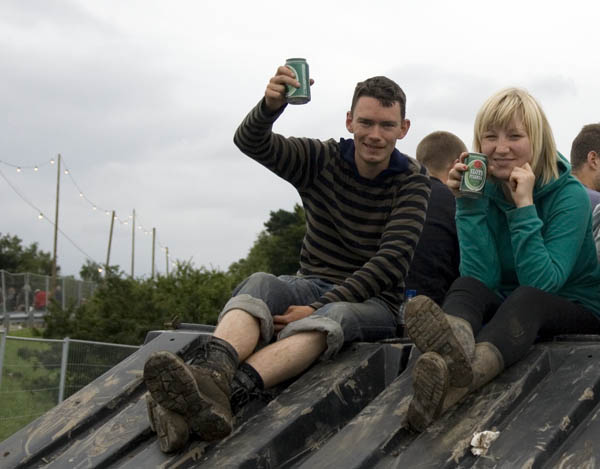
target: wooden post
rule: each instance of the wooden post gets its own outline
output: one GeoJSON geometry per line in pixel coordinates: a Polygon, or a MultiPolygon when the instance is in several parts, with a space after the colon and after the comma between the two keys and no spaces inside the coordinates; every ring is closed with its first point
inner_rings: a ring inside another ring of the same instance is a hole
{"type": "Polygon", "coordinates": [[[132,224],[132,243],[131,264],[131,277],[133,280],[134,276],[134,263],[135,243],[135,209],[133,209],[132,224]]]}
{"type": "Polygon", "coordinates": [[[56,205],[55,210],[54,231],[53,254],[51,277],[51,285],[50,298],[54,297],[57,281],[57,240],[58,228],[59,206],[59,192],[60,184],[61,162],[61,156],[62,155],[58,154],[57,163],[57,173],[56,196],[56,205]]]}
{"type": "Polygon", "coordinates": [[[166,274],[168,277],[169,273],[169,252],[168,247],[165,248],[166,252],[166,274]]]}
{"type": "Polygon", "coordinates": [[[155,251],[156,233],[156,229],[157,228],[153,227],[152,232],[152,279],[154,279],[155,273],[155,251]]]}

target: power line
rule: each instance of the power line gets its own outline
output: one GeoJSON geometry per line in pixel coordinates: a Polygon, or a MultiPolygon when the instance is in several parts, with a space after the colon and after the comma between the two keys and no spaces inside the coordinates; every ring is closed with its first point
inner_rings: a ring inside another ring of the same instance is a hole
{"type": "MultiPolygon", "coordinates": [[[[63,173],[67,175],[79,193],[79,197],[86,201],[90,205],[94,211],[104,211],[106,215],[110,215],[111,210],[102,207],[94,202],[86,195],[77,182],[67,165],[64,157],[61,157],[62,164],[64,167],[63,173]]],[[[0,163],[16,169],[19,173],[25,169],[32,169],[36,172],[42,167],[55,164],[55,159],[50,160],[34,165],[20,165],[1,160],[0,163]]],[[[9,181],[2,172],[2,177],[22,200],[39,213],[38,218],[44,218],[54,226],[54,222],[47,217],[41,210],[30,201],[9,181]]],[[[58,231],[77,249],[88,258],[96,262],[93,258],[84,252],[68,235],[58,228],[58,231]]],[[[133,217],[130,215],[123,219],[115,213],[115,217],[121,225],[129,225],[129,220],[133,217]]],[[[146,236],[152,231],[142,224],[136,224],[138,229],[144,232],[146,236]]],[[[156,236],[156,242],[163,251],[168,252],[168,247],[162,243],[158,236],[156,236]]],[[[171,252],[169,257],[172,259],[177,259],[171,252]]],[[[171,261],[172,265],[176,266],[176,261],[171,261]]],[[[135,217],[139,220],[139,216],[135,217]]]]}
{"type": "MultiPolygon", "coordinates": [[[[38,218],[42,219],[42,218],[49,222],[53,226],[55,225],[54,221],[50,220],[41,210],[22,194],[10,181],[0,169],[0,175],[7,183],[16,194],[26,203],[38,213],[38,218]]],[[[79,251],[88,259],[100,265],[93,257],[88,254],[73,241],[62,229],[58,228],[58,231],[79,251]]]]}

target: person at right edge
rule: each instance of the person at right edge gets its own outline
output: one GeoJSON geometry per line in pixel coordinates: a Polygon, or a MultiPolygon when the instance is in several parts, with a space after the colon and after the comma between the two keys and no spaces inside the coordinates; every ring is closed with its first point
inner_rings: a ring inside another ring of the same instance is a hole
{"type": "Polygon", "coordinates": [[[540,106],[527,91],[516,88],[509,88],[496,93],[485,102],[477,115],[474,128],[474,149],[488,156],[488,178],[483,196],[477,199],[462,197],[459,189],[467,153],[463,153],[449,174],[448,186],[457,198],[456,219],[460,250],[460,276],[451,286],[441,307],[427,296],[418,296],[407,304],[405,316],[407,333],[422,354],[417,358],[412,375],[414,393],[406,416],[410,426],[420,432],[462,398],[490,381],[508,367],[524,357],[538,336],[547,337],[558,334],[600,334],[600,267],[595,253],[590,205],[586,191],[571,173],[569,163],[556,149],[551,129],[540,106]]]}

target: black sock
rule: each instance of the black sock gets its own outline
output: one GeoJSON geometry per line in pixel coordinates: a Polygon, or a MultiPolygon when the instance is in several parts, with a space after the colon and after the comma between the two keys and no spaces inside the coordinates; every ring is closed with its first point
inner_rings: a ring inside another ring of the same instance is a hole
{"type": "Polygon", "coordinates": [[[259,397],[264,389],[264,383],[259,373],[250,365],[244,362],[237,369],[233,379],[232,385],[231,404],[233,413],[235,414],[254,397],[259,397]]]}

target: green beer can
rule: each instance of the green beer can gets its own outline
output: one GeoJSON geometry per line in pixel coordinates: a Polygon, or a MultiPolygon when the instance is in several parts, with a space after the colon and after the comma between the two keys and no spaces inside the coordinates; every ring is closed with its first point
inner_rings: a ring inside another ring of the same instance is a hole
{"type": "Polygon", "coordinates": [[[304,58],[291,58],[286,60],[286,66],[292,70],[295,74],[300,85],[299,89],[293,86],[287,86],[286,97],[288,104],[304,104],[309,102],[311,98],[310,93],[310,89],[309,68],[308,64],[304,58]]]}
{"type": "Polygon", "coordinates": [[[464,162],[467,166],[467,170],[462,175],[460,187],[460,191],[463,196],[473,198],[479,198],[483,195],[487,174],[487,157],[485,154],[470,152],[464,162]]]}

